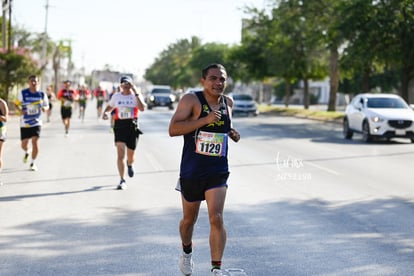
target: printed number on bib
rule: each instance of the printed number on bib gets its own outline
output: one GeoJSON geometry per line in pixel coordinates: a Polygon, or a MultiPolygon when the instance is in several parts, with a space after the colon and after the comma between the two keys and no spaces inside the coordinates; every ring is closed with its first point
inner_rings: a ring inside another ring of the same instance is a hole
{"type": "Polygon", "coordinates": [[[119,112],[118,110],[118,115],[120,119],[130,119],[134,118],[133,109],[133,108],[124,107],[120,107],[118,108],[119,112]]]}
{"type": "Polygon", "coordinates": [[[210,132],[200,131],[197,136],[196,143],[196,153],[204,155],[213,156],[224,156],[227,143],[227,134],[223,133],[214,133],[210,132]]]}
{"type": "Polygon", "coordinates": [[[27,114],[30,115],[35,115],[39,114],[39,109],[38,105],[30,104],[28,104],[27,107],[27,114]]]}

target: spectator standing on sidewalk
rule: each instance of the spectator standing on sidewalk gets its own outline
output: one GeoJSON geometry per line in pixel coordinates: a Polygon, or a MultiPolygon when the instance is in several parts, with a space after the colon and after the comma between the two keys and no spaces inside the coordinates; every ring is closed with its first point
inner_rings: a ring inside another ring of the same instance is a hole
{"type": "Polygon", "coordinates": [[[241,135],[232,127],[231,116],[233,104],[233,100],[223,94],[226,87],[227,75],[225,68],[219,64],[211,64],[202,70],[201,79],[203,91],[185,94],[179,102],[175,112],[170,121],[169,136],[184,136],[184,142],[180,170],[180,176],[176,189],[181,192],[183,216],[179,224],[179,229],[183,250],[179,262],[179,267],[184,275],[191,275],[193,271],[192,248],[193,231],[198,215],[201,202],[206,200],[208,210],[210,226],[210,240],[211,271],[212,275],[222,275],[221,264],[226,242],[226,230],[224,224],[223,214],[229,171],[227,155],[228,151],[228,137],[237,143],[241,135]]]}
{"type": "Polygon", "coordinates": [[[65,135],[66,136],[69,134],[70,122],[72,115],[72,111],[74,102],[77,100],[77,94],[75,90],[71,88],[71,82],[70,80],[66,80],[63,84],[63,88],[62,89],[58,91],[57,98],[61,103],[61,115],[62,121],[64,125],[65,135]]]}
{"type": "Polygon", "coordinates": [[[37,171],[37,167],[35,163],[39,151],[38,142],[40,136],[42,123],[41,117],[42,113],[47,111],[49,107],[48,97],[46,93],[38,90],[39,80],[36,75],[31,75],[29,78],[29,87],[19,92],[15,103],[16,109],[21,113],[20,120],[21,147],[24,151],[23,163],[27,162],[30,154],[29,147],[29,140],[31,140],[31,157],[30,170],[37,171]]]}
{"type": "Polygon", "coordinates": [[[103,113],[102,119],[106,120],[109,119],[111,110],[115,110],[114,119],[114,138],[117,151],[117,165],[120,178],[120,181],[117,187],[118,190],[124,190],[127,186],[124,176],[125,168],[125,154],[126,156],[126,163],[129,177],[134,177],[134,172],[133,165],[135,158],[135,151],[139,136],[142,132],[139,130],[138,123],[139,111],[143,112],[145,110],[146,106],[143,96],[135,87],[130,77],[125,76],[120,79],[121,87],[121,92],[114,94],[111,98],[103,113]]]}
{"type": "MultiPolygon", "coordinates": [[[[3,145],[7,138],[7,129],[6,124],[8,120],[9,111],[8,106],[6,101],[0,98],[0,174],[1,174],[3,166],[3,157],[2,159],[3,153],[3,145]]],[[[4,184],[3,183],[0,178],[0,186],[4,184]]]]}

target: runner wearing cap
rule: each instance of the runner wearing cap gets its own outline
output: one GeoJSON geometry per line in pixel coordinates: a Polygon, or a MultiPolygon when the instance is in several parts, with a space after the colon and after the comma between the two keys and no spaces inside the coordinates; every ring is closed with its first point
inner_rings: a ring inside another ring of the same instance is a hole
{"type": "Polygon", "coordinates": [[[127,188],[124,176],[125,168],[125,154],[129,177],[133,177],[134,173],[133,164],[135,159],[134,155],[139,136],[141,133],[138,127],[138,117],[139,111],[143,111],[146,109],[146,105],[143,96],[136,88],[133,84],[132,80],[129,76],[125,76],[120,79],[121,87],[121,92],[117,93],[113,95],[104,111],[102,118],[104,120],[108,119],[111,111],[115,109],[114,121],[114,139],[117,150],[117,164],[120,180],[117,189],[122,190],[127,188]]]}

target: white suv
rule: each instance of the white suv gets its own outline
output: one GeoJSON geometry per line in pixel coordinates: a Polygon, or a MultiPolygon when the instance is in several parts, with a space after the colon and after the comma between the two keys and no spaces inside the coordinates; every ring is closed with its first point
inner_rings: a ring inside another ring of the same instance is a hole
{"type": "Polygon", "coordinates": [[[414,143],[414,111],[400,96],[392,94],[372,94],[367,93],[361,94],[354,97],[351,102],[346,108],[343,123],[343,134],[346,139],[351,139],[354,132],[362,133],[364,142],[369,142],[376,138],[383,138],[390,139],[396,137],[409,138],[414,143]]]}

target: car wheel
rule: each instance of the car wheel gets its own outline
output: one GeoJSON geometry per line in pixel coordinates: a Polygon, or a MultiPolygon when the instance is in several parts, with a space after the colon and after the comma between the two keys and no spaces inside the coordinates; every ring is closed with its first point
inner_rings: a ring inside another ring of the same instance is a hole
{"type": "Polygon", "coordinates": [[[414,138],[411,138],[411,143],[414,143],[414,138]]]}
{"type": "Polygon", "coordinates": [[[363,141],[367,142],[371,142],[372,141],[372,137],[370,133],[370,129],[369,124],[366,120],[365,122],[364,120],[362,128],[363,141]]]}
{"type": "Polygon", "coordinates": [[[349,128],[349,123],[347,119],[345,118],[343,122],[343,134],[345,139],[352,139],[353,135],[353,131],[349,128]]]}

